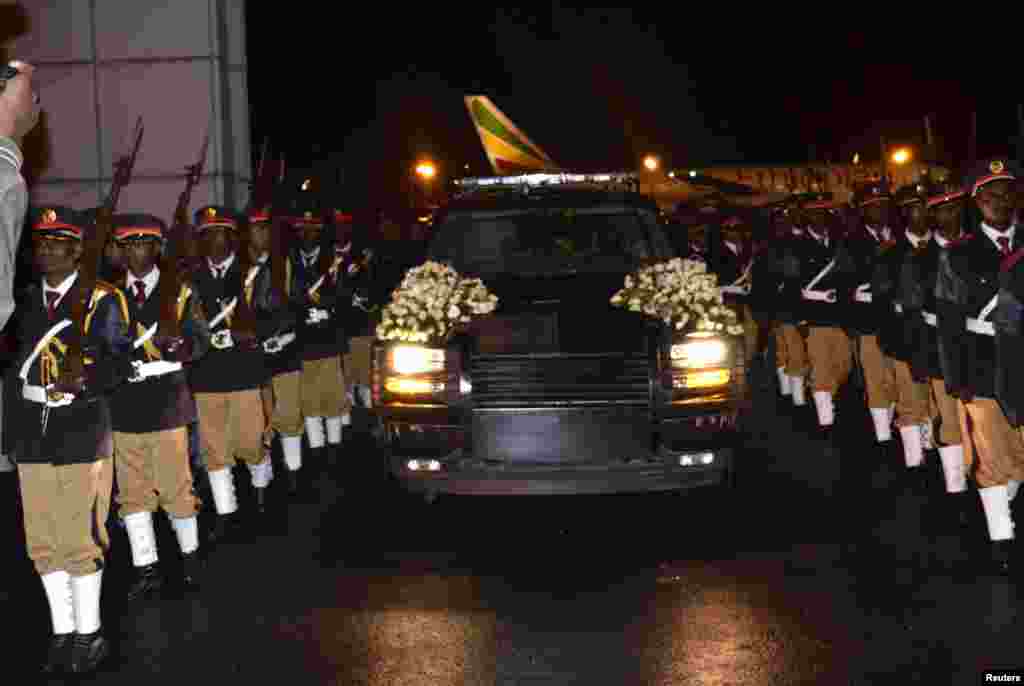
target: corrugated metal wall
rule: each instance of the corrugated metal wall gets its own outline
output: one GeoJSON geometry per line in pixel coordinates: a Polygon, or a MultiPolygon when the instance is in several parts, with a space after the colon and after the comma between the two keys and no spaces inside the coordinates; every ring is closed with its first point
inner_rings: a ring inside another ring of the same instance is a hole
{"type": "Polygon", "coordinates": [[[193,196],[192,210],[210,202],[241,206],[247,199],[251,172],[244,13],[243,0],[36,0],[21,4],[28,20],[25,32],[5,45],[7,55],[29,61],[37,67],[36,82],[45,110],[45,155],[30,157],[33,202],[81,207],[98,206],[109,188],[113,159],[128,146],[136,118],[142,114],[146,130],[132,184],[121,194],[120,211],[145,211],[169,219],[183,184],[184,167],[194,162],[208,127],[211,139],[204,180],[193,196]]]}

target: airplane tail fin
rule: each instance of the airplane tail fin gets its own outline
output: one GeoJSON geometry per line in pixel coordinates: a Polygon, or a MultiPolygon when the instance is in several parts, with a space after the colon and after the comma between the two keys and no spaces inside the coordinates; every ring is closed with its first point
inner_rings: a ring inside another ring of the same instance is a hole
{"type": "Polygon", "coordinates": [[[547,154],[535,144],[521,131],[485,96],[465,96],[464,101],[495,175],[513,175],[536,172],[552,172],[561,170],[547,154]]]}

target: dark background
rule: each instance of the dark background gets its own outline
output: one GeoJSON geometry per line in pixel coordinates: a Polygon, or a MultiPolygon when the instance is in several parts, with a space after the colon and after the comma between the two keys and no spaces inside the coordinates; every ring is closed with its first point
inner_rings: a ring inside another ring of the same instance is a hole
{"type": "Polygon", "coordinates": [[[923,116],[930,113],[941,162],[957,165],[967,154],[971,110],[978,108],[979,153],[1002,153],[1017,128],[1015,99],[979,107],[971,90],[985,72],[968,60],[951,59],[950,41],[920,26],[856,13],[850,21],[813,21],[737,7],[718,17],[680,5],[648,9],[575,9],[557,4],[539,10],[423,4],[339,14],[333,6],[282,15],[272,3],[247,4],[253,147],[266,138],[296,166],[318,157],[346,170],[346,181],[359,197],[378,203],[401,191],[417,156],[433,156],[445,175],[491,173],[462,101],[465,94],[486,94],[559,164],[582,170],[634,168],[643,154],[654,151],[675,168],[734,162],[758,163],[849,162],[855,152],[865,161],[878,160],[881,135],[891,144],[923,145],[923,116]]]}

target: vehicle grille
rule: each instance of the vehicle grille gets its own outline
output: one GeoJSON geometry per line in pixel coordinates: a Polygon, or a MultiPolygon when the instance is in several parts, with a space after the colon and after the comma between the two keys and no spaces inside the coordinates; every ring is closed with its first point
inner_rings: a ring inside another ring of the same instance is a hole
{"type": "Polygon", "coordinates": [[[472,403],[477,408],[497,407],[617,405],[647,405],[649,401],[649,362],[646,353],[614,354],[491,354],[473,356],[469,365],[472,385],[472,403]]]}

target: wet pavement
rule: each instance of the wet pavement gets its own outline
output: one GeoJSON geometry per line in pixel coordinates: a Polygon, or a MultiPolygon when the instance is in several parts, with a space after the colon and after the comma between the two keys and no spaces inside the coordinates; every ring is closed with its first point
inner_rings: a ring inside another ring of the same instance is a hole
{"type": "MultiPolygon", "coordinates": [[[[390,483],[368,441],[355,444],[348,453],[343,493],[329,477],[320,483],[320,502],[290,507],[277,528],[254,541],[214,550],[202,591],[184,596],[173,593],[131,609],[120,603],[130,563],[126,537],[116,528],[104,590],[104,621],[117,652],[104,672],[79,683],[120,684],[242,683],[416,685],[665,684],[976,684],[985,669],[1024,667],[1020,611],[1023,587],[973,574],[966,566],[972,540],[984,541],[984,522],[979,508],[966,537],[946,523],[935,455],[930,455],[935,481],[922,495],[902,490],[895,462],[885,465],[872,450],[869,418],[851,396],[841,408],[835,449],[806,431],[811,409],[801,417],[776,400],[764,372],[754,414],[746,424],[736,489],[650,496],[503,498],[442,498],[431,506],[390,483]]],[[[10,684],[35,683],[30,675],[49,633],[49,616],[40,584],[30,570],[5,489],[4,540],[16,539],[0,577],[0,615],[8,619],[2,654],[10,684]]],[[[160,548],[171,574],[176,553],[173,535],[161,519],[160,548]]]]}

